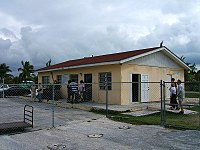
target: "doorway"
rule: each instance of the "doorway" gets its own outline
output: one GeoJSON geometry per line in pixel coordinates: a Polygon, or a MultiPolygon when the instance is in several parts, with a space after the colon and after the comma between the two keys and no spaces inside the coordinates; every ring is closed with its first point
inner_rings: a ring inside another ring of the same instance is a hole
{"type": "Polygon", "coordinates": [[[139,102],[140,96],[140,74],[132,74],[132,78],[131,76],[132,80],[132,89],[131,87],[132,93],[132,97],[131,101],[134,102],[139,102]]]}
{"type": "Polygon", "coordinates": [[[85,101],[91,101],[92,99],[92,74],[84,74],[85,89],[85,98],[86,96],[85,101]]]}

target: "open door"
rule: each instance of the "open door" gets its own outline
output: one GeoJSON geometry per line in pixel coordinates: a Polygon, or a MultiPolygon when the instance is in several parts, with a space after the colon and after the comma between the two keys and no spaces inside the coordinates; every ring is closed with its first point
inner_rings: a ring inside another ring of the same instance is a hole
{"type": "Polygon", "coordinates": [[[149,82],[148,84],[149,80],[149,75],[141,75],[141,102],[148,102],[149,100],[149,82]]]}
{"type": "Polygon", "coordinates": [[[171,74],[167,74],[166,78],[167,82],[166,80],[167,83],[164,85],[166,86],[165,91],[165,96],[166,98],[170,98],[170,90],[169,90],[171,86],[171,82],[170,84],[172,76],[171,74]]]}
{"type": "Polygon", "coordinates": [[[131,74],[131,102],[139,102],[140,96],[140,74],[131,74]]]}
{"type": "Polygon", "coordinates": [[[87,101],[91,101],[92,99],[92,74],[84,74],[85,89],[86,102],[87,101]]]}

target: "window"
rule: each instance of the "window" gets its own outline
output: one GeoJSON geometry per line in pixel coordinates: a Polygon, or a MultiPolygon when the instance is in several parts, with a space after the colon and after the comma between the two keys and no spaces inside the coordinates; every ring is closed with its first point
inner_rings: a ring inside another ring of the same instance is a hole
{"type": "Polygon", "coordinates": [[[62,77],[62,84],[67,84],[69,79],[69,75],[67,74],[63,74],[62,77]]]}
{"type": "Polygon", "coordinates": [[[101,72],[103,73],[99,73],[99,84],[100,82],[99,86],[101,90],[106,90],[106,76],[108,80],[108,90],[112,90],[112,82],[111,84],[112,80],[112,76],[111,72],[101,72]]]}
{"type": "Polygon", "coordinates": [[[71,74],[70,76],[70,80],[74,80],[77,84],[78,82],[78,74],[71,74]]]}
{"type": "Polygon", "coordinates": [[[61,84],[62,82],[62,75],[57,75],[57,80],[58,84],[61,84]]]}
{"type": "Polygon", "coordinates": [[[42,84],[49,84],[50,83],[50,79],[49,76],[42,76],[42,84]]]}

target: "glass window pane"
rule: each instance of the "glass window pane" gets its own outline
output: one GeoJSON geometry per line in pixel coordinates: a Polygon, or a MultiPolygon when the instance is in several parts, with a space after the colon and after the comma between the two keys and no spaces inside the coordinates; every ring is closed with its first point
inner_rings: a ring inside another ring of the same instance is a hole
{"type": "Polygon", "coordinates": [[[108,84],[108,90],[112,90],[112,82],[111,84],[112,80],[112,76],[111,72],[102,72],[100,73],[99,74],[99,87],[101,90],[105,90],[106,88],[106,84],[105,86],[106,82],[106,78],[107,76],[108,84]]]}

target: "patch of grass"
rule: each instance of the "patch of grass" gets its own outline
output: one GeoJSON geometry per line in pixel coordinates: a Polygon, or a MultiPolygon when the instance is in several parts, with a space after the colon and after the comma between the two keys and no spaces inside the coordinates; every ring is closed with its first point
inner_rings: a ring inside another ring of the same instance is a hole
{"type": "Polygon", "coordinates": [[[158,113],[154,114],[145,116],[139,116],[139,117],[127,115],[121,114],[117,116],[112,116],[111,119],[117,121],[124,122],[137,125],[160,125],[160,113],[158,113]]]}
{"type": "Polygon", "coordinates": [[[191,110],[196,111],[199,113],[200,113],[200,106],[195,106],[187,109],[191,110]]]}
{"type": "Polygon", "coordinates": [[[199,98],[199,94],[200,94],[199,92],[185,92],[185,97],[188,98],[199,98]]]}
{"type": "Polygon", "coordinates": [[[191,129],[200,129],[200,125],[199,122],[200,124],[199,120],[200,122],[199,114],[195,114],[185,115],[179,114],[169,113],[170,112],[166,113],[166,126],[173,126],[174,128],[191,129]]]}
{"type": "MultiPolygon", "coordinates": [[[[171,113],[173,112],[166,112],[166,121],[165,126],[169,128],[182,129],[192,129],[199,130],[200,128],[200,121],[199,114],[186,115],[171,113]]],[[[128,123],[136,125],[160,125],[161,123],[161,116],[160,112],[154,114],[143,116],[133,116],[129,115],[121,114],[123,112],[109,111],[109,117],[111,120],[128,123]]],[[[106,114],[106,111],[104,110],[92,110],[92,112],[104,115],[106,114]]],[[[189,109],[196,111],[200,113],[200,109],[198,106],[189,109]]]]}

